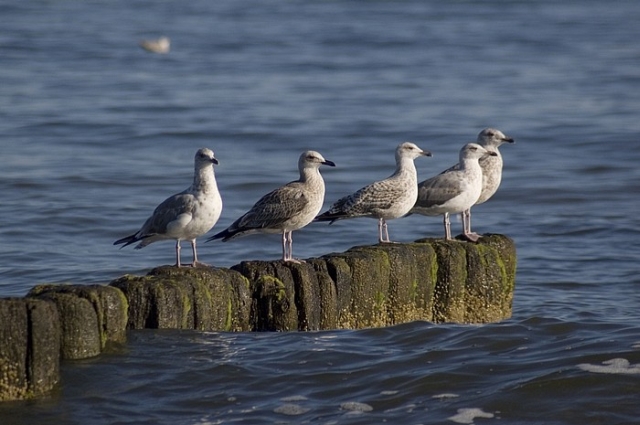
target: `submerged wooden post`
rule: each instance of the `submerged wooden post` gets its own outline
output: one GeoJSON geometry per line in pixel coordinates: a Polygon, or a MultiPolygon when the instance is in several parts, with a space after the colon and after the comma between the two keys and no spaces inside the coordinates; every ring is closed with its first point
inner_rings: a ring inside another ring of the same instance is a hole
{"type": "Polygon", "coordinates": [[[0,300],[0,401],[33,398],[44,394],[51,390],[59,381],[59,372],[61,335],[57,309],[55,305],[51,302],[26,298],[6,298],[0,300]]]}
{"type": "Polygon", "coordinates": [[[25,298],[0,298],[0,401],[34,397],[46,393],[59,381],[59,359],[79,359],[98,355],[111,343],[124,343],[127,330],[149,328],[193,329],[207,331],[296,331],[375,327],[420,320],[436,322],[477,323],[495,322],[510,317],[515,284],[516,252],[513,240],[501,235],[485,235],[478,243],[425,239],[407,244],[386,244],[356,247],[342,253],[333,253],[298,264],[279,261],[245,261],[231,268],[178,268],[166,266],[154,269],[146,276],[122,276],[107,285],[43,285],[33,288],[25,298]]]}

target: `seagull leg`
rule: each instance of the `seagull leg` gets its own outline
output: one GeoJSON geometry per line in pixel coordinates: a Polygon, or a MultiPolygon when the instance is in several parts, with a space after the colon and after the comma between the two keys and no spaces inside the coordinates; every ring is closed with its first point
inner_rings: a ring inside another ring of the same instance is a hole
{"type": "Polygon", "coordinates": [[[304,263],[304,260],[295,259],[292,254],[293,250],[292,248],[293,242],[292,235],[292,231],[289,231],[288,234],[287,244],[288,248],[288,258],[284,261],[287,261],[299,264],[304,263]]]}
{"type": "Polygon", "coordinates": [[[283,251],[282,259],[285,263],[288,259],[287,248],[287,231],[285,230],[283,230],[282,237],[282,253],[283,251]]]}
{"type": "Polygon", "coordinates": [[[181,267],[180,256],[181,248],[179,239],[177,239],[176,244],[176,267],[180,268],[181,267]]]}
{"type": "Polygon", "coordinates": [[[444,220],[443,220],[445,231],[445,240],[449,240],[453,239],[451,237],[450,224],[449,213],[444,213],[444,220]]]}
{"type": "Polygon", "coordinates": [[[462,230],[463,230],[462,234],[464,234],[468,233],[468,229],[467,225],[466,214],[467,210],[466,210],[462,212],[461,211],[460,216],[462,224],[462,230]]]}
{"type": "Polygon", "coordinates": [[[470,213],[470,209],[468,209],[462,212],[463,226],[463,230],[465,234],[470,233],[471,233],[471,224],[470,213]]]}
{"type": "Polygon", "coordinates": [[[399,243],[397,242],[391,241],[389,237],[388,228],[386,221],[385,222],[385,230],[387,241],[387,243],[399,243]]]}
{"type": "Polygon", "coordinates": [[[193,255],[193,262],[191,266],[193,267],[202,266],[209,266],[206,264],[198,261],[196,243],[196,239],[192,239],[190,242],[191,244],[193,255]]]}
{"type": "Polygon", "coordinates": [[[388,230],[388,226],[386,220],[383,219],[383,227],[385,238],[385,242],[389,243],[391,242],[389,236],[388,230]]]}
{"type": "Polygon", "coordinates": [[[190,241],[192,249],[193,255],[193,261],[192,266],[195,267],[198,262],[197,256],[196,241],[195,239],[194,239],[190,241]]]}
{"type": "Polygon", "coordinates": [[[462,215],[463,227],[463,234],[466,239],[472,242],[477,242],[481,236],[476,233],[471,231],[471,218],[470,209],[466,209],[468,210],[463,211],[462,215]]]}
{"type": "Polygon", "coordinates": [[[388,230],[388,226],[386,220],[383,218],[379,218],[378,226],[379,242],[380,243],[395,243],[390,240],[388,230]]]}

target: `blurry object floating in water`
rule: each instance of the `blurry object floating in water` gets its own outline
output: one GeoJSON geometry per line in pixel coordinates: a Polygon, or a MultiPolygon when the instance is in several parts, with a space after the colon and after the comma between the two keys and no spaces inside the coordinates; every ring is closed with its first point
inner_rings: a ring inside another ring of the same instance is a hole
{"type": "Polygon", "coordinates": [[[145,50],[149,52],[161,54],[167,54],[170,50],[170,39],[164,36],[154,40],[144,40],[140,41],[139,45],[145,50]]]}

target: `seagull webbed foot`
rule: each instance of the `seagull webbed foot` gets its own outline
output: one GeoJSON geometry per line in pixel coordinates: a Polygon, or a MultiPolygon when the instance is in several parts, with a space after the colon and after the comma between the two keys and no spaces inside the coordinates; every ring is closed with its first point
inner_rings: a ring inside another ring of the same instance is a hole
{"type": "Polygon", "coordinates": [[[461,235],[463,239],[464,239],[470,242],[478,242],[478,241],[482,236],[474,232],[470,232],[472,233],[465,233],[461,235]]]}
{"type": "Polygon", "coordinates": [[[297,264],[302,264],[307,263],[303,260],[294,258],[289,258],[291,259],[282,260],[285,262],[289,262],[297,264]]]}

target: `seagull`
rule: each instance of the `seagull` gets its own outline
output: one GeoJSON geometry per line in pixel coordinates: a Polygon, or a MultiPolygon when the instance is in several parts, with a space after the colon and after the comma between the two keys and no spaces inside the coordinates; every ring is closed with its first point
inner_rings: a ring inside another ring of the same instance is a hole
{"type": "Polygon", "coordinates": [[[301,154],[298,161],[298,166],[300,178],[270,192],[257,201],[249,211],[235,221],[225,230],[209,238],[207,242],[217,239],[221,239],[225,242],[241,236],[257,233],[282,233],[282,261],[300,263],[304,261],[293,258],[292,249],[292,232],[301,229],[311,222],[321,209],[324,201],[325,188],[324,181],[319,171],[321,165],[335,166],[334,162],[327,160],[318,152],[310,150],[301,154]]]}
{"type": "Polygon", "coordinates": [[[169,53],[170,49],[170,39],[164,36],[154,40],[143,40],[139,42],[139,45],[145,50],[152,53],[164,54],[169,53]]]}
{"type": "Polygon", "coordinates": [[[134,249],[140,249],[154,242],[169,239],[176,239],[176,267],[182,267],[180,254],[181,248],[180,243],[183,239],[190,241],[193,253],[193,267],[204,264],[198,262],[196,244],[196,238],[205,234],[218,222],[222,209],[222,200],[217,187],[213,166],[219,163],[210,149],[202,148],[195,153],[195,170],[193,184],[185,190],[168,198],[159,205],[136,233],[115,241],[114,245],[124,244],[121,248],[140,241],[134,249]]]}
{"type": "MultiPolygon", "coordinates": [[[[503,160],[498,148],[505,143],[515,144],[515,139],[506,136],[503,132],[494,128],[485,128],[478,134],[476,142],[489,151],[495,152],[498,156],[486,156],[479,161],[483,172],[483,185],[482,192],[478,200],[474,205],[478,205],[483,203],[490,199],[496,192],[500,186],[503,166],[503,160]]],[[[471,236],[479,239],[479,235],[471,231],[471,215],[470,208],[462,212],[463,234],[471,236]]],[[[445,173],[459,169],[459,163],[442,172],[445,173]]]]}
{"type": "Polygon", "coordinates": [[[316,217],[315,221],[328,221],[333,222],[342,219],[361,217],[369,217],[378,219],[378,239],[380,243],[390,243],[387,225],[387,220],[398,218],[406,215],[415,203],[418,195],[417,186],[417,175],[414,160],[421,156],[431,156],[431,152],[423,150],[413,143],[407,142],[398,145],[395,152],[396,168],[394,173],[385,180],[377,181],[359,190],[336,201],[329,210],[316,217]]]}
{"type": "MultiPolygon", "coordinates": [[[[468,209],[477,202],[482,192],[483,182],[483,174],[479,161],[486,157],[496,157],[497,153],[488,151],[477,143],[468,143],[460,149],[458,168],[442,173],[422,182],[418,186],[418,196],[417,201],[410,212],[429,216],[444,215],[445,239],[450,241],[451,237],[449,214],[460,213],[468,209]]],[[[464,234],[467,239],[475,242],[480,238],[476,235],[468,234],[465,230],[464,234]]]]}

